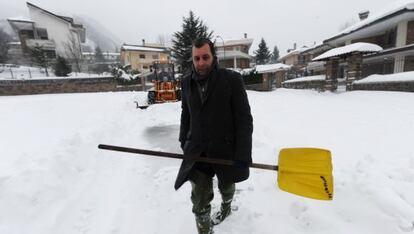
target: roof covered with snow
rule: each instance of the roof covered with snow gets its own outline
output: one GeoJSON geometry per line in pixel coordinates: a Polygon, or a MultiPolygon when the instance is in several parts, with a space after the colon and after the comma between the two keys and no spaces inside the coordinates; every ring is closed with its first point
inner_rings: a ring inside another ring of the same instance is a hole
{"type": "Polygon", "coordinates": [[[137,51],[154,52],[166,52],[166,49],[150,47],[134,45],[123,45],[121,48],[121,50],[137,51]]]}
{"type": "Polygon", "coordinates": [[[282,57],[278,59],[281,60],[282,60],[290,56],[294,55],[299,54],[309,49],[310,48],[306,46],[302,46],[302,47],[295,49],[282,56],[282,57]]]}
{"type": "Polygon", "coordinates": [[[239,58],[243,58],[250,59],[253,57],[248,54],[244,53],[245,52],[230,50],[232,51],[217,51],[217,57],[222,60],[228,59],[239,58]]]}
{"type": "Polygon", "coordinates": [[[289,65],[284,64],[280,63],[276,63],[276,64],[256,65],[256,71],[259,73],[266,73],[275,72],[277,71],[290,69],[291,66],[289,65]]]}
{"type": "MultiPolygon", "coordinates": [[[[250,47],[252,44],[254,39],[250,38],[244,38],[240,39],[224,39],[224,46],[229,46],[242,45],[246,45],[250,47]]],[[[217,47],[223,47],[223,41],[221,40],[216,40],[215,45],[217,47]]]]}
{"type": "Polygon", "coordinates": [[[83,25],[81,24],[74,23],[74,21],[72,17],[65,16],[59,15],[58,15],[40,7],[36,5],[29,2],[26,2],[27,6],[29,9],[30,10],[31,8],[39,10],[47,14],[64,21],[71,24],[72,27],[79,28],[83,28],[83,25]]]}
{"type": "Polygon", "coordinates": [[[360,21],[354,24],[328,39],[325,42],[333,40],[347,35],[357,31],[363,28],[368,27],[385,20],[386,18],[395,16],[401,14],[405,12],[414,11],[414,0],[401,0],[392,2],[386,7],[379,11],[368,16],[368,18],[360,21]]]}
{"type": "Polygon", "coordinates": [[[328,51],[314,58],[313,61],[316,61],[325,60],[332,57],[348,54],[353,52],[357,52],[368,53],[377,52],[382,50],[382,47],[379,46],[375,44],[369,43],[357,42],[359,43],[355,43],[341,47],[335,48],[328,51]]]}
{"type": "Polygon", "coordinates": [[[7,19],[8,21],[12,21],[23,22],[34,23],[34,21],[32,21],[32,20],[28,18],[23,16],[18,16],[20,17],[12,17],[7,19]]]}

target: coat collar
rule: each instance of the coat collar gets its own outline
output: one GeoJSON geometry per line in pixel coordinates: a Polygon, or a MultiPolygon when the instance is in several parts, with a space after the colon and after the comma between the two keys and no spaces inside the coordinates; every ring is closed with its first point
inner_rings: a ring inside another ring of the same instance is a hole
{"type": "MultiPolygon", "coordinates": [[[[196,87],[197,95],[197,99],[200,103],[203,108],[208,101],[210,96],[211,96],[217,81],[219,66],[217,61],[216,58],[213,62],[213,68],[211,72],[208,77],[209,81],[208,80],[209,83],[207,87],[207,94],[205,102],[203,103],[198,94],[198,92],[197,87],[196,87]]],[[[191,77],[194,75],[195,75],[195,70],[194,65],[190,77],[191,82],[197,82],[191,77]]],[[[197,85],[194,83],[195,86],[197,85]]],[[[194,91],[193,89],[192,92],[194,91]]]]}

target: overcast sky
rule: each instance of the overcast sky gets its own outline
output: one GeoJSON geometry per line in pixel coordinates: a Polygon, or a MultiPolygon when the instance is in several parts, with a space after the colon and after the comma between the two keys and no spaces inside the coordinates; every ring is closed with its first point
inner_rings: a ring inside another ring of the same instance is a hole
{"type": "MultiPolygon", "coordinates": [[[[144,1],[138,0],[58,0],[34,0],[29,2],[58,14],[79,15],[86,15],[96,20],[112,32],[123,42],[139,45],[144,37],[147,42],[156,42],[160,35],[170,35],[174,32],[180,30],[183,16],[188,16],[189,11],[193,10],[215,34],[225,39],[230,38],[242,38],[245,32],[255,41],[249,53],[251,54],[257,49],[257,45],[262,37],[267,41],[270,51],[277,44],[281,55],[285,54],[287,49],[293,47],[294,41],[300,46],[305,45],[310,46],[315,42],[321,41],[339,32],[340,26],[346,23],[358,20],[358,12],[364,10],[377,11],[386,6],[388,2],[396,0],[287,0],[283,1],[271,0],[252,0],[248,1],[240,0],[213,0],[207,1],[185,0],[148,0],[144,1]]],[[[28,15],[26,1],[20,0],[0,0],[0,19],[13,16],[28,15]]]]}

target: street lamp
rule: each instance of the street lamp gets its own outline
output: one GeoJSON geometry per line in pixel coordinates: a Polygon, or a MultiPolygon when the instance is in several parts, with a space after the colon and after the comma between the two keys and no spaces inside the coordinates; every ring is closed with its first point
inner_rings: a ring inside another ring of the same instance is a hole
{"type": "Polygon", "coordinates": [[[217,34],[216,38],[220,38],[222,40],[223,44],[223,60],[225,60],[225,43],[222,37],[218,35],[217,34]]]}

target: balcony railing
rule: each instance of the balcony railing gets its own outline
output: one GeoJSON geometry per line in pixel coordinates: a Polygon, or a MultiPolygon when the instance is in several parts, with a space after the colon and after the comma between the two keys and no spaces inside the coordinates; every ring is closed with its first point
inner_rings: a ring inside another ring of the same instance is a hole
{"type": "Polygon", "coordinates": [[[30,39],[28,39],[26,40],[26,44],[29,48],[33,48],[39,46],[43,48],[44,49],[50,50],[54,50],[56,48],[55,43],[54,41],[50,40],[31,39],[30,39]]]}

